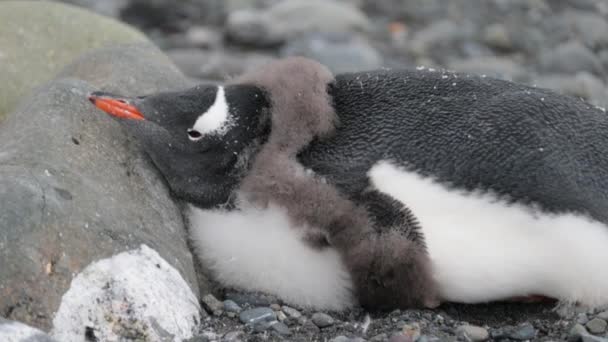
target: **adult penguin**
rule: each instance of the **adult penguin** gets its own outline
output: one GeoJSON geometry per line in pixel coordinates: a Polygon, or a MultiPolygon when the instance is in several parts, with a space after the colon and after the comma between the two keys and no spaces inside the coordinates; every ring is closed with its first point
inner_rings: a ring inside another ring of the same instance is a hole
{"type": "MultiPolygon", "coordinates": [[[[176,196],[194,204],[190,214],[192,235],[202,260],[213,270],[216,278],[226,285],[278,294],[289,302],[317,308],[343,309],[358,300],[367,306],[385,308],[391,305],[391,292],[394,306],[433,305],[436,285],[440,300],[471,303],[537,295],[593,306],[608,304],[608,161],[602,153],[608,146],[606,112],[582,101],[548,91],[484,77],[425,69],[412,71],[385,70],[339,75],[334,79],[315,78],[324,83],[331,111],[320,111],[337,117],[338,127],[327,126],[299,142],[293,161],[302,166],[297,177],[307,177],[298,189],[263,205],[239,195],[257,156],[273,138],[273,106],[288,102],[297,107],[281,107],[280,113],[298,112],[305,101],[287,101],[286,97],[299,98],[302,88],[290,88],[295,82],[264,83],[248,77],[226,86],[200,86],[184,91],[127,99],[105,94],[92,94],[93,103],[116,117],[140,140],[165,177],[176,196]],[[372,228],[355,230],[337,224],[339,234],[356,230],[357,243],[362,236],[376,241],[379,236],[400,235],[352,252],[351,240],[336,237],[336,222],[347,222],[350,216],[352,226],[372,228]],[[316,206],[305,184],[332,194],[319,197],[316,206]],[[393,242],[406,240],[419,248],[405,250],[393,242]],[[304,215],[293,216],[299,200],[304,204],[304,215]],[[395,275],[395,269],[412,266],[415,271],[395,275]],[[355,272],[365,269],[367,280],[355,272]]],[[[304,68],[289,71],[274,69],[290,81],[311,74],[304,68]]],[[[270,65],[256,76],[262,79],[274,71],[270,65]]],[[[282,195],[281,186],[288,178],[281,179],[274,195],[282,195]]],[[[303,113],[316,114],[304,108],[303,113]]]]}

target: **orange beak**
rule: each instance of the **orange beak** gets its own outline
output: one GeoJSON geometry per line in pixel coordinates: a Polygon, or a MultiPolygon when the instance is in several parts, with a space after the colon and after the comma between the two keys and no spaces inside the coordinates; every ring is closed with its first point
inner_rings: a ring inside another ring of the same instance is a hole
{"type": "Polygon", "coordinates": [[[97,107],[103,111],[111,115],[119,118],[135,120],[145,120],[144,116],[140,112],[136,107],[130,104],[125,100],[119,98],[115,98],[101,93],[91,93],[88,98],[91,102],[97,107]]]}

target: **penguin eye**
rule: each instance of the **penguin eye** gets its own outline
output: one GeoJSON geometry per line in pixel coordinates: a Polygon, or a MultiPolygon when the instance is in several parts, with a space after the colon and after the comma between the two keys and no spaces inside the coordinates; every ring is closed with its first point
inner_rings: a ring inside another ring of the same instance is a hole
{"type": "Polygon", "coordinates": [[[197,141],[201,139],[202,138],[202,134],[199,131],[189,128],[187,131],[188,136],[191,141],[197,141]]]}

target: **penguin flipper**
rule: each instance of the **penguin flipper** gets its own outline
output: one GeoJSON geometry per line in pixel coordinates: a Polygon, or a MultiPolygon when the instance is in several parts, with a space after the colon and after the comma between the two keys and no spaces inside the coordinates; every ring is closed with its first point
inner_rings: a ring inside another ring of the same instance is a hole
{"type": "Polygon", "coordinates": [[[358,290],[358,298],[362,306],[375,309],[390,309],[396,307],[410,307],[414,306],[435,307],[439,305],[438,292],[432,273],[431,263],[418,222],[409,208],[399,201],[388,195],[373,189],[365,191],[356,198],[356,202],[365,207],[372,221],[374,232],[348,251],[346,259],[358,290]]]}

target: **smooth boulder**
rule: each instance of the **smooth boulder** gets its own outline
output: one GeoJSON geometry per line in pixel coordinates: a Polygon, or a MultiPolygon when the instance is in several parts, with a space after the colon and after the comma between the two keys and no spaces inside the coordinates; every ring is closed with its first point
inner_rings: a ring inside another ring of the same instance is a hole
{"type": "Polygon", "coordinates": [[[54,2],[40,1],[0,1],[0,79],[2,83],[0,94],[0,121],[19,101],[22,96],[29,94],[33,87],[48,81],[73,60],[85,52],[108,45],[146,41],[145,36],[138,31],[113,19],[101,16],[74,6],[54,2]]]}
{"type": "Polygon", "coordinates": [[[89,53],[59,73],[64,77],[40,87],[22,101],[0,126],[0,270],[0,310],[6,317],[49,331],[61,341],[81,340],[88,334],[105,341],[135,331],[152,342],[169,337],[177,340],[191,336],[200,320],[197,279],[180,209],[172,199],[163,179],[133,138],[129,137],[117,121],[95,108],[86,97],[93,90],[113,91],[128,95],[184,88],[191,85],[158,49],[148,44],[118,46],[89,53]],[[130,322],[117,331],[117,322],[130,322]]]}

